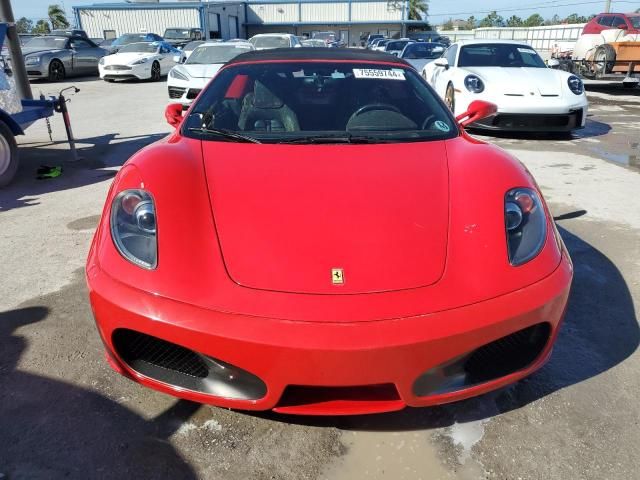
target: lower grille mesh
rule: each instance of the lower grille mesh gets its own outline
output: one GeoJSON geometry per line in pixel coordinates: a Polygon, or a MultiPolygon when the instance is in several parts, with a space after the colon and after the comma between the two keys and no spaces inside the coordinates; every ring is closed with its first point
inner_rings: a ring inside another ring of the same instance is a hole
{"type": "Polygon", "coordinates": [[[158,338],[125,329],[119,329],[114,333],[113,342],[120,356],[129,364],[133,366],[139,361],[194,377],[205,378],[209,374],[207,366],[200,356],[190,350],[175,344],[167,342],[158,338]]]}
{"type": "Polygon", "coordinates": [[[480,383],[504,376],[527,367],[539,356],[548,341],[551,329],[549,323],[542,323],[524,329],[487,344],[477,349],[469,356],[464,365],[468,378],[468,383],[473,384],[480,383]]]}

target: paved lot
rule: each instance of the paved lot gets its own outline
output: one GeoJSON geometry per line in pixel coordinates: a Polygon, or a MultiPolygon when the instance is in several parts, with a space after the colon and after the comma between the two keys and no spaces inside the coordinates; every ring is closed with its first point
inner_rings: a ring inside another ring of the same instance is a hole
{"type": "MultiPolygon", "coordinates": [[[[590,92],[591,110],[587,128],[570,139],[502,136],[495,141],[520,158],[535,175],[552,208],[574,260],[576,272],[568,314],[550,363],[529,379],[497,393],[443,407],[406,410],[395,414],[331,419],[284,417],[272,414],[246,414],[184,402],[140,387],[112,372],[104,360],[87,301],[82,270],[88,246],[113,174],[130,154],[170,131],[162,116],[167,94],[165,83],[108,84],[91,79],[74,81],[81,89],[69,106],[83,161],[70,164],[61,118],[53,118],[53,144],[42,121],[21,140],[23,163],[16,183],[0,192],[0,471],[10,478],[149,478],[274,479],[621,479],[637,478],[640,461],[640,367],[638,313],[640,294],[640,211],[636,197],[640,189],[640,94],[613,90],[590,92]],[[41,164],[64,165],[63,177],[44,181],[35,180],[35,170],[41,164]]],[[[34,84],[34,92],[54,93],[64,85],[34,84]]]]}

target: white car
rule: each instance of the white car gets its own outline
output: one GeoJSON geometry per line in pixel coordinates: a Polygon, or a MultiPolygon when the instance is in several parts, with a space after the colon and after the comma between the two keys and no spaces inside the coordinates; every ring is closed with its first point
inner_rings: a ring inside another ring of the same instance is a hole
{"type": "Polygon", "coordinates": [[[174,57],[180,55],[180,51],[165,42],[138,42],[129,44],[121,48],[117,53],[102,57],[99,63],[99,70],[100,78],[109,82],[128,79],[150,79],[154,81],[160,80],[162,76],[166,75],[176,63],[174,57]]]}
{"type": "Polygon", "coordinates": [[[474,40],[454,43],[444,52],[442,57],[426,65],[422,71],[422,75],[444,100],[456,116],[465,112],[472,101],[480,99],[497,105],[498,110],[496,114],[472,125],[477,128],[520,131],[565,132],[584,127],[587,115],[588,104],[582,81],[578,77],[567,72],[547,68],[544,62],[532,47],[522,42],[498,40],[474,40]]]}
{"type": "Polygon", "coordinates": [[[291,34],[269,33],[271,34],[259,34],[252,37],[249,40],[256,50],[272,49],[279,48],[297,48],[302,46],[297,37],[291,34]]]}
{"type": "Polygon", "coordinates": [[[200,92],[215,75],[225,63],[240,54],[254,50],[253,46],[247,42],[241,43],[211,43],[207,42],[197,47],[188,58],[185,63],[174,66],[169,73],[167,81],[169,98],[171,103],[191,104],[200,92]]]}
{"type": "Polygon", "coordinates": [[[186,44],[181,50],[179,58],[178,63],[184,63],[189,57],[194,50],[205,42],[204,40],[195,40],[197,41],[192,41],[186,44]]]}
{"type": "Polygon", "coordinates": [[[440,57],[444,53],[445,47],[443,44],[432,42],[412,42],[407,44],[398,56],[406,61],[413,66],[416,71],[421,72],[426,65],[440,57]]]}
{"type": "Polygon", "coordinates": [[[407,44],[414,43],[414,41],[406,38],[396,40],[392,40],[387,43],[384,48],[384,52],[398,56],[403,50],[407,44]]]}

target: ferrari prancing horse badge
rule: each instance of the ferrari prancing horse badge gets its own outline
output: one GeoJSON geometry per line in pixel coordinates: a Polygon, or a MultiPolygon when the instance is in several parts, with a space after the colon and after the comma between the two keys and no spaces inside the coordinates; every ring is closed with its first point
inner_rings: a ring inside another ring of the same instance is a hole
{"type": "Polygon", "coordinates": [[[333,268],[332,271],[332,283],[335,284],[343,284],[344,282],[344,273],[342,268],[333,268]]]}

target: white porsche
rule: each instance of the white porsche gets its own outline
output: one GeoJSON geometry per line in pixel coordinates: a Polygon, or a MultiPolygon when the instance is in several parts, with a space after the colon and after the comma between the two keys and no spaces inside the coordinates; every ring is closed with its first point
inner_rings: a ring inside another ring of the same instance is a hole
{"type": "Polygon", "coordinates": [[[520,131],[565,132],[584,127],[587,115],[588,103],[583,84],[578,77],[567,72],[548,68],[535,50],[523,42],[496,40],[473,40],[454,43],[443,53],[442,57],[426,65],[422,70],[422,75],[444,100],[456,116],[466,111],[471,102],[478,99],[491,102],[499,106],[496,114],[472,125],[476,128],[520,131]]]}
{"type": "Polygon", "coordinates": [[[183,64],[175,65],[169,73],[167,81],[169,98],[171,103],[181,103],[188,106],[225,63],[240,54],[254,50],[253,45],[247,42],[208,42],[197,47],[183,64]]]}
{"type": "Polygon", "coordinates": [[[174,57],[180,55],[180,51],[165,42],[137,42],[122,47],[117,53],[102,57],[99,63],[99,70],[100,78],[109,82],[128,79],[150,79],[154,81],[160,80],[162,76],[166,75],[176,63],[174,57]]]}

